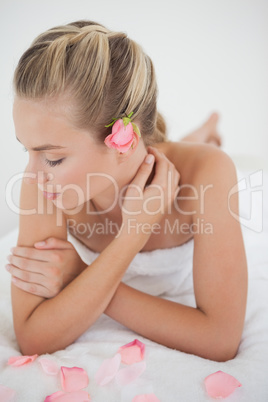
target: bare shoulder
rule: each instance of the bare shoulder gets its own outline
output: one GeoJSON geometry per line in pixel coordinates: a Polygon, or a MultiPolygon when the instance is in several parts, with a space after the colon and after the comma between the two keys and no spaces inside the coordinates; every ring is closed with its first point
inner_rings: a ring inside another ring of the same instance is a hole
{"type": "Polygon", "coordinates": [[[157,144],[154,146],[165,154],[169,160],[173,163],[180,174],[182,184],[189,184],[196,185],[207,182],[217,180],[220,176],[224,175],[226,179],[228,179],[234,183],[236,180],[236,169],[234,163],[229,155],[219,148],[208,144],[202,143],[178,142],[174,142],[168,141],[168,142],[157,144]]]}

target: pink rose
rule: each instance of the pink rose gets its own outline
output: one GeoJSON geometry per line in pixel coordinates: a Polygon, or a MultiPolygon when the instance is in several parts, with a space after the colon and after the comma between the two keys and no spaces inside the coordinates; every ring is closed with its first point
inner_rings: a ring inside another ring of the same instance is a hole
{"type": "Polygon", "coordinates": [[[130,122],[125,126],[123,119],[118,119],[114,124],[112,128],[112,133],[106,137],[104,143],[110,148],[114,148],[121,152],[119,153],[124,153],[128,151],[132,144],[134,139],[134,130],[131,122],[130,122]]]}

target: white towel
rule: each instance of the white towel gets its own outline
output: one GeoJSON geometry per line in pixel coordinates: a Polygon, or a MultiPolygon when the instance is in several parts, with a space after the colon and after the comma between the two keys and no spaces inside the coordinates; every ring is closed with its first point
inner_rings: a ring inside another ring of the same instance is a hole
{"type": "MultiPolygon", "coordinates": [[[[136,289],[147,293],[156,296],[171,298],[175,296],[181,297],[181,302],[188,303],[195,305],[194,299],[193,284],[192,267],[194,243],[193,238],[183,245],[166,249],[159,249],[145,252],[141,252],[136,255],[130,264],[122,280],[123,282],[136,289]]],[[[70,234],[68,234],[68,240],[73,244],[83,261],[89,265],[98,257],[99,253],[92,251],[70,234]]]]}

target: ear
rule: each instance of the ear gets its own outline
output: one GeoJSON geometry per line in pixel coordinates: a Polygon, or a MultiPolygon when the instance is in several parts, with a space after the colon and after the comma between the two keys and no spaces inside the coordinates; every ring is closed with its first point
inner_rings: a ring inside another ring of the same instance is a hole
{"type": "Polygon", "coordinates": [[[135,152],[141,138],[139,136],[136,132],[134,132],[134,136],[132,144],[128,151],[124,153],[118,153],[119,163],[123,163],[124,162],[135,152]]]}

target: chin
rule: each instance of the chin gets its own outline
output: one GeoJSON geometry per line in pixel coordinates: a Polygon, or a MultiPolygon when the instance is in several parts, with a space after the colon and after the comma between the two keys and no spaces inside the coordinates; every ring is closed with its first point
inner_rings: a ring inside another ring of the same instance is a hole
{"type": "Polygon", "coordinates": [[[71,213],[76,213],[80,211],[83,208],[85,201],[84,199],[79,201],[77,198],[72,200],[73,199],[68,199],[68,197],[64,197],[59,196],[57,199],[53,200],[52,201],[55,206],[59,209],[63,211],[63,212],[68,211],[71,213]]]}

